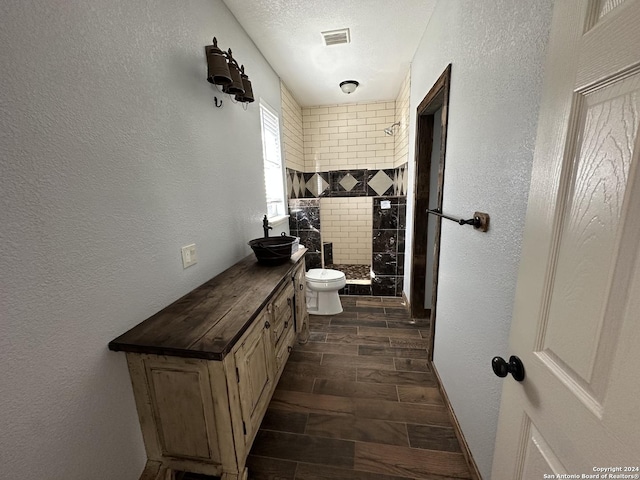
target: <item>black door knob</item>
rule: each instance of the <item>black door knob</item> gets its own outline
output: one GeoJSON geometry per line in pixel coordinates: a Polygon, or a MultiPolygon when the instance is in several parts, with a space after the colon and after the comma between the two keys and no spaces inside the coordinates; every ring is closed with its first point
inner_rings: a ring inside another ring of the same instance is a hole
{"type": "Polygon", "coordinates": [[[508,364],[502,357],[494,357],[491,362],[493,371],[498,377],[506,377],[510,372],[516,381],[522,381],[525,377],[525,370],[522,361],[516,356],[510,356],[508,364]]]}

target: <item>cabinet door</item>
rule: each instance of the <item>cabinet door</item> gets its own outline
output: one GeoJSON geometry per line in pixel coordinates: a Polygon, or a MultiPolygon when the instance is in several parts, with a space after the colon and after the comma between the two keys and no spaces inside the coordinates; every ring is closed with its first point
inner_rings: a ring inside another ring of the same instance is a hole
{"type": "Polygon", "coordinates": [[[253,438],[253,434],[258,428],[268,404],[274,387],[274,379],[275,373],[273,344],[271,338],[269,316],[266,310],[253,324],[245,335],[244,339],[234,352],[241,407],[245,433],[245,440],[249,441],[253,438]]]}
{"type": "Polygon", "coordinates": [[[143,432],[148,453],[152,460],[162,460],[167,457],[178,459],[193,459],[202,462],[219,464],[221,460],[217,433],[214,403],[211,394],[212,390],[207,362],[203,360],[129,353],[127,357],[143,432]]]}
{"type": "Polygon", "coordinates": [[[299,334],[302,341],[306,341],[305,336],[308,337],[308,314],[306,306],[306,293],[305,264],[303,260],[297,268],[294,275],[295,301],[295,322],[296,332],[299,334]]]}
{"type": "Polygon", "coordinates": [[[294,291],[292,282],[288,282],[282,287],[273,300],[272,305],[273,341],[277,348],[289,327],[293,324],[294,318],[294,291]]]}

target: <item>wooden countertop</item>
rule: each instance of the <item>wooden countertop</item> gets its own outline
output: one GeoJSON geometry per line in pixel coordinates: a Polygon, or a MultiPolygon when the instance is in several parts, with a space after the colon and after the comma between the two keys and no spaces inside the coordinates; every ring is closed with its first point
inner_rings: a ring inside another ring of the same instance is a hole
{"type": "Polygon", "coordinates": [[[222,360],[276,291],[287,279],[291,279],[294,268],[303,257],[307,249],[301,247],[286,264],[275,266],[265,266],[258,263],[254,255],[250,255],[109,343],[109,350],[120,351],[222,360]]]}

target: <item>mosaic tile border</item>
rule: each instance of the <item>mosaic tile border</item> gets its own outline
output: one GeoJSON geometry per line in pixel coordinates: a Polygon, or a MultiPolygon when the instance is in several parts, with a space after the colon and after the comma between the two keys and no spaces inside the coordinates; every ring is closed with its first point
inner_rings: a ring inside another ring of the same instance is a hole
{"type": "Polygon", "coordinates": [[[392,169],[384,169],[370,170],[366,169],[348,170],[340,170],[321,172],[305,173],[292,169],[286,168],[287,194],[288,199],[331,197],[341,197],[364,196],[378,197],[383,196],[403,196],[407,194],[408,182],[408,162],[399,167],[392,169]]]}

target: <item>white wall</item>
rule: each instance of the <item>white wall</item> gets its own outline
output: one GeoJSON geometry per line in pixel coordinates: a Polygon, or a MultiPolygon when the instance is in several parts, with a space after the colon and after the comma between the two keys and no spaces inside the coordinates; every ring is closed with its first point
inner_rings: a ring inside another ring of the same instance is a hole
{"type": "MultiPolygon", "coordinates": [[[[489,479],[502,383],[491,371],[490,360],[495,355],[508,355],[507,347],[534,143],[543,72],[541,68],[551,14],[551,0],[524,2],[501,0],[487,2],[449,0],[439,2],[412,63],[410,160],[415,156],[415,112],[417,106],[448,64],[452,62],[452,75],[443,210],[450,215],[467,217],[477,210],[490,213],[492,227],[487,234],[443,220],[434,360],[476,461],[484,477],[489,479]]],[[[409,198],[413,195],[414,164],[410,161],[409,198]]],[[[413,211],[409,202],[407,232],[411,235],[413,211]]],[[[409,272],[411,254],[407,251],[405,271],[409,272]]],[[[404,283],[406,291],[410,283],[408,277],[404,283]]]]}
{"type": "Polygon", "coordinates": [[[224,98],[224,108],[214,108],[213,96],[222,97],[206,80],[205,47],[215,34],[223,48],[231,47],[237,59],[245,65],[256,95],[280,110],[280,82],[275,74],[220,0],[175,2],[70,0],[63,2],[7,0],[0,3],[0,70],[0,406],[0,461],[2,478],[67,480],[139,478],[145,457],[124,354],[107,351],[108,342],[251,252],[245,242],[262,234],[261,221],[265,206],[258,100],[246,110],[224,98]],[[179,247],[193,242],[197,244],[199,263],[183,271],[179,247]]]}

